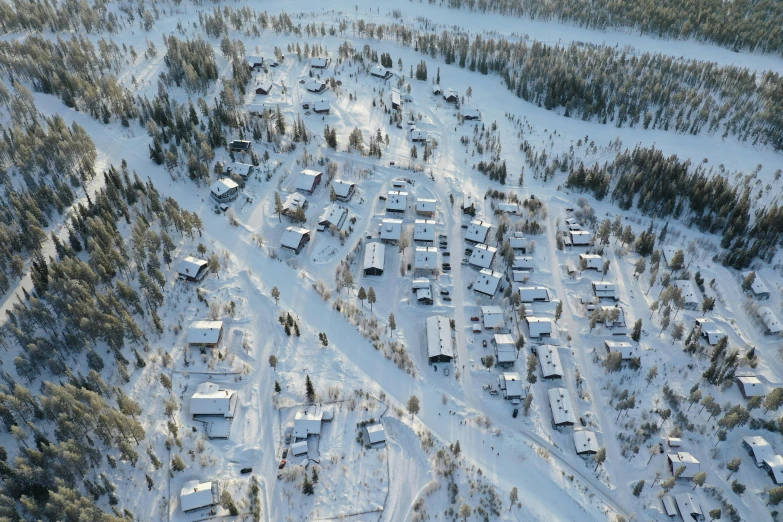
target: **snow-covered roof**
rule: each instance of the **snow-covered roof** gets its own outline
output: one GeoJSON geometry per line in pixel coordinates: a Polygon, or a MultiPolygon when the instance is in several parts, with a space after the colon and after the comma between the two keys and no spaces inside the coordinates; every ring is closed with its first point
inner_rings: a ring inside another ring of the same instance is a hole
{"type": "Polygon", "coordinates": [[[504,202],[499,202],[496,207],[498,211],[513,214],[519,214],[521,210],[520,205],[516,203],[504,202]]]}
{"type": "Polygon", "coordinates": [[[552,320],[548,318],[544,318],[532,316],[526,316],[525,319],[528,325],[531,338],[539,338],[545,335],[551,335],[554,329],[552,320]]]}
{"type": "Polygon", "coordinates": [[[378,423],[366,427],[366,431],[369,439],[368,441],[370,445],[378,443],[385,442],[386,440],[385,430],[382,424],[378,423]]]}
{"type": "Polygon", "coordinates": [[[265,92],[268,93],[272,88],[273,83],[269,80],[264,80],[256,84],[256,89],[260,89],[265,92]]]}
{"type": "Polygon", "coordinates": [[[749,270],[741,272],[741,276],[743,280],[748,277],[751,273],[755,273],[755,277],[753,282],[751,286],[751,290],[755,296],[769,296],[770,294],[769,288],[767,286],[760,277],[758,273],[754,271],[749,270]]]}
{"type": "Polygon", "coordinates": [[[681,467],[685,468],[684,472],[680,475],[683,478],[693,478],[694,475],[700,471],[700,462],[688,452],[668,453],[668,459],[672,465],[672,471],[675,472],[681,467]]]}
{"type": "Polygon", "coordinates": [[[386,206],[386,211],[401,212],[405,212],[407,205],[407,199],[408,193],[406,192],[394,191],[390,191],[387,193],[386,206]]]}
{"type": "Polygon", "coordinates": [[[187,336],[187,340],[189,344],[214,344],[218,342],[221,334],[223,323],[222,321],[206,321],[200,320],[192,322],[189,328],[187,336]]]}
{"type": "Polygon", "coordinates": [[[454,357],[450,325],[448,317],[438,315],[430,317],[426,319],[426,327],[428,351],[428,356],[431,358],[443,356],[450,358],[454,357]]]}
{"type": "Polygon", "coordinates": [[[365,246],[364,266],[364,270],[372,269],[383,270],[385,257],[385,245],[378,242],[370,242],[365,246]]]}
{"type": "Polygon", "coordinates": [[[489,268],[494,260],[494,257],[497,251],[497,248],[483,244],[477,244],[474,248],[469,259],[470,265],[480,268],[489,268]]]}
{"type": "Polygon", "coordinates": [[[701,302],[698,297],[694,285],[688,280],[673,280],[673,285],[681,290],[682,297],[684,298],[686,306],[698,306],[701,302]]]}
{"type": "Polygon", "coordinates": [[[674,495],[675,502],[683,520],[704,520],[704,515],[697,499],[696,499],[689,493],[686,492],[674,495]]]}
{"type": "Polygon", "coordinates": [[[383,219],[380,225],[380,236],[382,240],[393,241],[398,241],[402,234],[402,220],[398,219],[383,219]]]}
{"type": "Polygon", "coordinates": [[[321,414],[309,414],[301,411],[296,413],[293,433],[295,442],[297,440],[306,439],[308,435],[320,435],[322,417],[321,414]]]}
{"type": "Polygon", "coordinates": [[[585,245],[589,244],[592,237],[590,231],[569,231],[569,233],[571,240],[574,245],[585,245]]]}
{"type": "Polygon", "coordinates": [[[491,297],[494,295],[502,278],[502,273],[489,270],[490,269],[481,269],[474,284],[473,288],[475,291],[491,297]]]}
{"type": "Polygon", "coordinates": [[[401,106],[401,99],[399,91],[395,90],[392,90],[390,96],[391,101],[393,105],[401,106]]]}
{"type": "Polygon", "coordinates": [[[317,113],[329,112],[330,108],[329,100],[316,100],[313,105],[313,111],[317,113]]]}
{"type": "Polygon", "coordinates": [[[493,328],[498,327],[502,328],[505,326],[504,319],[504,314],[502,308],[499,306],[482,306],[480,309],[484,328],[493,328]]]}
{"type": "Polygon", "coordinates": [[[325,57],[312,57],[310,61],[310,63],[311,67],[324,68],[328,65],[329,61],[329,59],[325,57]]]}
{"type": "Polygon", "coordinates": [[[511,399],[520,398],[525,395],[521,375],[517,372],[503,372],[502,376],[505,399],[511,399]]]}
{"type": "Polygon", "coordinates": [[[701,327],[701,332],[703,337],[707,338],[709,345],[715,345],[727,334],[720,328],[719,328],[715,322],[708,318],[698,318],[694,321],[701,327]]]}
{"type": "Polygon", "coordinates": [[[433,298],[432,290],[430,286],[420,288],[416,288],[415,290],[417,301],[423,302],[432,302],[433,298]]]}
{"type": "Polygon", "coordinates": [[[544,379],[562,378],[564,376],[563,367],[560,359],[558,346],[549,345],[543,345],[537,348],[539,361],[544,379]]]}
{"type": "Polygon", "coordinates": [[[322,173],[318,171],[307,169],[303,169],[297,176],[295,182],[295,188],[298,190],[302,190],[312,192],[320,180],[322,173]]]}
{"type": "Polygon", "coordinates": [[[238,184],[229,178],[222,178],[211,184],[210,191],[217,196],[220,196],[229,191],[238,188],[238,184]]]}
{"type": "Polygon", "coordinates": [[[298,249],[303,236],[309,234],[309,230],[300,227],[290,226],[286,228],[281,237],[281,246],[293,249],[298,249]]]}
{"type": "Polygon", "coordinates": [[[528,270],[512,270],[512,278],[514,282],[519,283],[526,283],[530,275],[528,270]]]}
{"type": "Polygon", "coordinates": [[[415,206],[417,212],[427,212],[434,213],[436,209],[436,200],[432,199],[418,198],[416,204],[416,208],[415,206]]]}
{"type": "Polygon", "coordinates": [[[418,279],[413,279],[412,283],[412,287],[414,290],[418,289],[429,288],[431,287],[431,283],[429,279],[425,278],[416,278],[418,279]]]}
{"type": "Polygon", "coordinates": [[[533,270],[534,266],[533,256],[515,256],[512,265],[512,269],[517,270],[533,270]]]}
{"type": "Polygon", "coordinates": [[[517,358],[517,352],[515,343],[513,337],[509,334],[496,334],[494,337],[494,346],[496,354],[497,363],[513,363],[517,358]]]}
{"type": "Polygon", "coordinates": [[[575,448],[578,455],[585,454],[594,454],[599,451],[599,447],[596,435],[594,432],[587,430],[576,430],[573,434],[575,448]]]}
{"type": "Polygon", "coordinates": [[[376,64],[375,66],[371,68],[370,73],[374,76],[381,77],[385,77],[390,74],[388,70],[380,65],[376,64]]]}
{"type": "Polygon", "coordinates": [[[605,325],[609,327],[620,326],[624,326],[625,324],[624,311],[622,307],[618,306],[601,306],[601,310],[606,316],[605,325]],[[610,317],[614,310],[618,310],[618,314],[616,320],[611,320],[610,317]]]}
{"type": "Polygon", "coordinates": [[[565,388],[553,388],[548,390],[548,394],[550,406],[553,416],[553,421],[556,426],[568,425],[572,425],[576,423],[576,418],[574,413],[569,391],[565,388]]]}
{"type": "Polygon", "coordinates": [[[767,440],[761,436],[747,436],[742,439],[743,444],[753,457],[757,466],[761,466],[765,459],[773,457],[775,454],[774,450],[767,440]]]}
{"type": "Polygon", "coordinates": [[[236,392],[223,389],[216,383],[204,382],[198,385],[195,392],[191,397],[191,415],[222,415],[228,417],[233,416],[233,412],[232,397],[236,392]]]}
{"type": "Polygon", "coordinates": [[[434,86],[433,84],[432,90],[433,94],[441,94],[442,92],[442,90],[439,85],[435,84],[434,86]]]}
{"type": "Polygon", "coordinates": [[[335,179],[332,184],[332,186],[337,196],[342,198],[346,198],[350,195],[352,191],[355,186],[355,183],[339,179],[335,179]]]}
{"type": "Polygon", "coordinates": [[[178,269],[178,273],[184,276],[192,277],[196,277],[203,268],[207,266],[208,262],[191,256],[187,256],[180,261],[178,269]]]}
{"type": "Polygon", "coordinates": [[[435,238],[435,229],[436,223],[434,220],[424,219],[416,219],[414,225],[414,241],[434,242],[435,238]]]}
{"type": "Polygon", "coordinates": [[[304,455],[308,453],[308,444],[306,440],[300,440],[302,441],[294,442],[291,446],[291,452],[292,456],[297,456],[304,455]]]}
{"type": "Polygon", "coordinates": [[[629,360],[638,355],[638,352],[635,346],[630,343],[626,341],[619,341],[605,340],[604,344],[608,352],[620,352],[622,355],[622,360],[629,360]]]}
{"type": "Polygon", "coordinates": [[[603,264],[603,260],[600,255],[590,254],[579,254],[580,263],[583,259],[587,268],[600,270],[603,264]]]}
{"type": "Polygon", "coordinates": [[[326,88],[326,83],[322,81],[312,79],[306,83],[305,88],[310,92],[316,93],[320,92],[326,88]]]}
{"type": "Polygon", "coordinates": [[[341,228],[347,216],[348,212],[347,208],[341,206],[335,203],[333,203],[325,207],[323,214],[319,219],[319,225],[332,226],[336,228],[341,228]]]}
{"type": "Polygon", "coordinates": [[[666,516],[673,517],[678,515],[674,499],[674,497],[670,495],[666,495],[662,497],[662,501],[664,508],[666,516]]]}
{"type": "MultiPolygon", "coordinates": [[[[661,249],[666,265],[669,266],[673,258],[677,252],[682,250],[681,248],[670,246],[665,246],[661,249]]],[[[685,262],[684,251],[683,252],[683,262],[685,262]]]]}
{"type": "Polygon", "coordinates": [[[296,209],[305,207],[307,201],[305,196],[298,192],[293,192],[287,196],[283,204],[283,211],[293,213],[296,209]]]}
{"type": "Polygon", "coordinates": [[[427,131],[414,128],[410,128],[410,136],[412,141],[426,141],[428,136],[427,131]]]}
{"type": "Polygon", "coordinates": [[[451,88],[447,88],[443,93],[444,98],[448,99],[453,97],[457,98],[459,93],[455,90],[451,88]]]}
{"type": "Polygon", "coordinates": [[[758,312],[759,318],[761,319],[765,326],[769,334],[779,334],[782,330],[780,321],[776,315],[771,308],[767,307],[759,307],[758,312]]]}
{"type": "Polygon", "coordinates": [[[772,475],[773,480],[776,485],[783,483],[783,456],[776,454],[764,459],[763,463],[763,467],[772,475]]]}
{"type": "Polygon", "coordinates": [[[246,63],[251,67],[257,64],[259,65],[263,65],[264,59],[263,57],[254,55],[250,55],[246,56],[246,63]]]}
{"type": "Polygon", "coordinates": [[[438,250],[434,247],[422,247],[420,246],[415,248],[415,253],[414,268],[418,269],[431,270],[437,269],[438,257],[438,250]]]}
{"type": "Polygon", "coordinates": [[[488,233],[491,228],[491,224],[492,223],[476,219],[471,221],[466,233],[466,240],[475,243],[483,243],[486,241],[488,233]]]}
{"type": "Polygon", "coordinates": [[[474,207],[474,202],[475,204],[472,193],[464,193],[463,196],[462,208],[464,209],[468,209],[474,207]]]}
{"type": "Polygon", "coordinates": [[[536,301],[550,301],[551,297],[547,288],[540,286],[533,287],[519,287],[519,292],[522,303],[530,303],[536,301]]]}
{"type": "Polygon", "coordinates": [[[766,395],[767,390],[765,385],[755,376],[751,375],[747,375],[745,376],[737,376],[736,379],[741,388],[743,394],[746,398],[758,396],[762,397],[766,395]]]}
{"type": "Polygon", "coordinates": [[[183,512],[187,512],[219,503],[218,486],[217,482],[209,482],[201,483],[197,480],[192,480],[185,483],[182,488],[180,494],[180,502],[183,512]]]}
{"type": "Polygon", "coordinates": [[[523,237],[513,236],[509,238],[509,242],[512,249],[518,250],[527,248],[527,239],[523,237]]]}
{"type": "Polygon", "coordinates": [[[481,115],[480,111],[478,109],[474,108],[467,108],[462,110],[463,117],[467,119],[480,119],[481,115]]]}
{"type": "Polygon", "coordinates": [[[605,298],[617,298],[617,288],[614,282],[593,282],[592,285],[595,296],[605,298]]]}

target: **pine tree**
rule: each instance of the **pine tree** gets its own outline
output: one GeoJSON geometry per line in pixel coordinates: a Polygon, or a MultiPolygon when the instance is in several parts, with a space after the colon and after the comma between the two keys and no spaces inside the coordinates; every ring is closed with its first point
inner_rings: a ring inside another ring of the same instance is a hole
{"type": "Polygon", "coordinates": [[[309,476],[305,472],[302,486],[302,490],[303,494],[308,495],[313,495],[314,493],[314,488],[312,483],[309,478],[309,476]]]}
{"type": "Polygon", "coordinates": [[[274,385],[274,389],[275,393],[280,393],[282,390],[281,386],[277,380],[276,380],[274,385]]]}
{"type": "Polygon", "coordinates": [[[361,286],[358,291],[357,297],[360,301],[363,307],[363,301],[368,297],[366,292],[363,286],[361,286]]]}
{"type": "Polygon", "coordinates": [[[393,332],[396,328],[396,323],[394,313],[390,313],[389,320],[389,327],[392,331],[393,332]]]}
{"type": "Polygon", "coordinates": [[[276,305],[278,304],[280,296],[280,292],[277,286],[274,286],[271,291],[271,296],[275,299],[276,305]]]}
{"type": "Polygon", "coordinates": [[[310,402],[314,402],[316,395],[315,389],[309,376],[310,375],[306,375],[306,381],[305,383],[307,400],[310,402]]]}

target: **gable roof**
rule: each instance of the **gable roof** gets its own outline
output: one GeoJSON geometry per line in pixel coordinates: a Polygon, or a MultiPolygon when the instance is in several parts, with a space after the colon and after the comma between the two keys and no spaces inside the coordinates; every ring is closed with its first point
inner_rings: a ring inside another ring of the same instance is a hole
{"type": "Polygon", "coordinates": [[[370,242],[365,246],[364,266],[364,270],[373,268],[376,269],[383,270],[384,266],[385,252],[385,245],[379,242],[370,242]]]}
{"type": "Polygon", "coordinates": [[[335,203],[329,204],[331,205],[326,206],[322,215],[319,219],[319,225],[332,226],[339,228],[342,226],[347,216],[348,212],[347,208],[341,206],[335,203]]]}
{"type": "Polygon", "coordinates": [[[305,439],[310,435],[320,435],[322,416],[319,414],[311,414],[300,411],[295,414],[294,428],[293,432],[294,440],[301,439],[305,439]]]}
{"type": "Polygon", "coordinates": [[[297,176],[295,180],[295,188],[298,190],[313,191],[319,180],[322,175],[322,173],[318,171],[307,169],[303,169],[297,176]]]}
{"type": "Polygon", "coordinates": [[[758,310],[759,317],[762,321],[766,327],[770,334],[779,334],[782,330],[780,321],[776,315],[771,308],[767,307],[760,307],[758,310]]]}
{"type": "Polygon", "coordinates": [[[518,372],[503,372],[501,377],[504,382],[505,392],[506,398],[521,397],[525,395],[524,389],[521,376],[518,372]]]}
{"type": "Polygon", "coordinates": [[[405,211],[407,204],[407,199],[408,193],[399,191],[389,191],[386,196],[387,198],[385,207],[387,211],[405,211]]]}
{"type": "Polygon", "coordinates": [[[220,196],[229,191],[238,188],[238,184],[229,178],[222,178],[211,184],[210,191],[217,196],[220,196]]]}
{"type": "Polygon", "coordinates": [[[287,212],[292,212],[301,207],[303,208],[307,201],[305,196],[298,192],[293,192],[287,196],[283,204],[283,210],[287,212]]]}
{"type": "Polygon", "coordinates": [[[745,376],[736,376],[736,380],[741,386],[744,397],[753,397],[758,396],[762,397],[766,395],[766,387],[756,376],[750,375],[745,376]]]}
{"type": "Polygon", "coordinates": [[[218,503],[218,487],[217,482],[209,482],[201,483],[197,480],[192,480],[184,483],[180,493],[180,503],[183,511],[186,512],[216,504],[218,503]]]}
{"type": "Polygon", "coordinates": [[[743,280],[748,277],[751,273],[755,273],[755,277],[751,287],[753,294],[757,296],[762,295],[767,295],[770,293],[769,289],[757,272],[752,270],[740,272],[743,280]]]}
{"type": "Polygon", "coordinates": [[[368,439],[369,444],[374,444],[386,441],[386,437],[384,428],[382,424],[379,423],[367,426],[366,425],[366,429],[369,440],[368,439]]]}
{"type": "Polygon", "coordinates": [[[200,320],[192,322],[188,330],[187,338],[188,344],[214,344],[218,342],[223,324],[223,321],[206,321],[200,320]]]}
{"type": "Polygon", "coordinates": [[[474,285],[473,290],[489,296],[493,296],[497,290],[497,289],[502,278],[502,273],[493,271],[486,268],[480,270],[474,285]]]}
{"type": "Polygon", "coordinates": [[[438,258],[438,250],[434,247],[420,247],[415,248],[415,256],[414,267],[417,269],[425,269],[432,270],[437,268],[438,258]]]}
{"type": "Polygon", "coordinates": [[[534,338],[541,337],[542,334],[547,334],[551,335],[554,329],[552,320],[548,318],[537,317],[533,316],[526,316],[525,319],[528,325],[530,336],[534,338]]]}
{"type": "Polygon", "coordinates": [[[434,199],[418,198],[416,204],[416,210],[423,212],[434,212],[436,209],[436,200],[434,199]]]}
{"type": "Polygon", "coordinates": [[[256,89],[260,89],[268,93],[272,88],[273,83],[269,80],[263,80],[256,85],[256,89]]]}
{"type": "Polygon", "coordinates": [[[471,221],[466,233],[466,240],[478,243],[484,243],[491,228],[491,223],[477,219],[471,221]]]}
{"type": "Polygon", "coordinates": [[[619,352],[622,356],[622,360],[629,360],[638,355],[638,353],[635,346],[630,343],[626,341],[621,341],[605,340],[604,343],[606,348],[611,352],[619,352]]]}
{"type": "Polygon", "coordinates": [[[299,247],[302,237],[310,233],[308,229],[294,226],[289,226],[284,231],[281,238],[281,245],[292,249],[296,249],[299,247]]]}
{"type": "Polygon", "coordinates": [[[557,346],[549,345],[541,345],[537,350],[543,377],[546,379],[557,378],[562,378],[564,374],[563,368],[559,354],[559,350],[557,346]]]}
{"type": "Polygon", "coordinates": [[[347,197],[350,193],[353,187],[355,187],[355,183],[339,179],[335,179],[332,183],[332,186],[335,192],[338,197],[347,197]]]}
{"type": "Polygon", "coordinates": [[[469,259],[469,263],[473,266],[481,268],[489,268],[493,261],[498,248],[485,245],[486,244],[477,244],[474,248],[469,259]]]}
{"type": "Polygon", "coordinates": [[[450,324],[447,317],[438,315],[430,317],[426,319],[426,331],[428,351],[428,356],[431,358],[441,356],[446,356],[452,358],[454,357],[452,342],[450,324]]]}
{"type": "Polygon", "coordinates": [[[702,302],[698,299],[694,285],[688,280],[674,280],[673,283],[675,287],[681,290],[682,297],[684,298],[686,305],[691,304],[691,305],[695,304],[697,305],[702,302]]]}
{"type": "Polygon", "coordinates": [[[574,413],[569,391],[565,388],[553,388],[548,390],[548,394],[550,406],[553,416],[554,425],[572,425],[576,423],[576,418],[574,413]]]}
{"type": "Polygon", "coordinates": [[[195,277],[198,273],[203,267],[207,266],[207,261],[195,258],[191,256],[187,256],[180,261],[178,269],[178,273],[190,277],[195,277]]]}
{"type": "Polygon", "coordinates": [[[575,430],[573,434],[573,439],[577,454],[592,453],[596,453],[599,451],[599,447],[596,435],[594,432],[587,430],[575,430]]]}
{"type": "Polygon", "coordinates": [[[503,309],[499,306],[481,306],[480,309],[482,321],[485,328],[493,328],[498,327],[502,328],[505,326],[503,309]]]}
{"type": "Polygon", "coordinates": [[[386,218],[381,221],[380,228],[380,237],[384,240],[389,240],[398,241],[402,234],[402,220],[386,218]]]}
{"type": "Polygon", "coordinates": [[[312,57],[310,61],[310,63],[311,67],[315,67],[324,68],[328,65],[329,61],[329,59],[325,57],[312,57]]]}
{"type": "Polygon", "coordinates": [[[416,219],[414,226],[414,241],[434,241],[435,237],[435,227],[436,223],[434,220],[424,219],[416,219]]]}

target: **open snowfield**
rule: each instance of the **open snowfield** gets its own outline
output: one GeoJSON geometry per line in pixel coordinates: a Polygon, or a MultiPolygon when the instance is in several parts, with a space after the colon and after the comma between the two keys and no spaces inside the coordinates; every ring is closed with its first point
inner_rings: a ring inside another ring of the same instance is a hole
{"type": "MultiPolygon", "coordinates": [[[[744,521],[774,521],[767,491],[775,485],[740,446],[743,436],[763,434],[777,452],[783,452],[780,434],[740,425],[718,440],[718,419],[698,402],[688,403],[694,384],[723,407],[748,403],[735,384],[719,387],[701,378],[713,353],[704,340],[696,355],[683,350],[697,318],[709,317],[727,336],[740,361],[737,375],[755,374],[770,391],[783,383],[781,338],[766,335],[754,312],[759,303],[783,317],[781,262],[752,266],[771,291],[770,300],[756,302],[743,291],[741,274],[713,261],[721,237],[694,231],[672,219],[665,239],[654,247],[683,250],[691,283],[697,270],[706,283],[695,310],[672,308],[671,315],[686,328],[679,340],[661,322],[662,275],[668,271],[663,259],[655,283],[650,282],[651,259],[638,277],[634,271],[640,256],[614,236],[603,246],[596,237],[600,221],[617,217],[638,236],[651,225],[659,233],[665,222],[565,189],[566,174],[558,171],[549,181],[539,177],[519,146],[526,140],[538,154],[565,155],[589,165],[611,161],[621,150],[653,145],[668,155],[748,174],[760,165],[754,190],[765,204],[781,196],[773,173],[783,165],[780,153],[727,138],[612,126],[563,116],[515,97],[496,76],[471,72],[386,40],[358,38],[349,27],[344,35],[302,36],[265,30],[258,36],[229,29],[229,37],[243,40],[247,53],[271,58],[275,46],[287,56],[280,66],[256,73],[250,83],[268,79],[275,86],[268,96],[248,94],[242,104],[278,106],[288,125],[301,116],[313,139],[286,153],[265,139],[254,142],[254,151],[270,158],[257,168],[227,212],[219,212],[208,187],[189,180],[184,166],[171,172],[149,161],[150,136],[136,122],[103,124],[45,94],[35,93],[36,108],[86,128],[99,151],[98,171],[126,159],[129,169],[202,219],[204,227],[195,237],[179,236],[174,264],[165,270],[164,334],[149,333],[145,367],[135,372],[124,391],[141,403],[147,438],[138,468],[124,462],[106,471],[118,485],[119,502],[140,520],[175,522],[231,519],[221,506],[183,514],[178,493],[187,480],[217,481],[230,492],[247,521],[252,480],[259,481],[262,520],[456,520],[463,503],[472,509],[467,520],[585,521],[664,520],[661,483],[673,475],[666,462],[666,438],[676,429],[683,433],[681,449],[694,455],[707,475],[702,489],[680,478],[668,494],[692,493],[706,514],[726,499],[744,521]],[[466,229],[471,220],[459,207],[467,193],[476,201],[475,217],[493,223],[486,242],[499,249],[498,224],[509,224],[506,236],[536,220],[541,233],[525,232],[534,266],[524,283],[516,282],[499,250],[491,267],[504,275],[494,297],[474,292],[479,269],[466,263],[466,229]],[[280,249],[281,236],[293,220],[276,212],[275,198],[294,194],[297,174],[304,168],[325,171],[321,182],[307,198],[305,227],[312,236],[299,255],[280,249]],[[528,409],[492,394],[504,369],[484,366],[482,358],[492,353],[495,332],[527,339],[512,369],[523,377],[525,392],[533,397],[528,409]],[[206,424],[191,417],[189,401],[198,384],[209,381],[237,393],[236,415],[211,429],[231,428],[227,438],[208,438],[206,424]],[[417,199],[435,199],[435,234],[446,236],[447,247],[438,249],[438,268],[431,272],[416,271],[414,231],[417,199]],[[324,163],[336,164],[335,178],[356,184],[341,231],[318,230],[319,220],[332,195],[324,163]],[[525,303],[526,315],[551,319],[556,327],[550,339],[531,339],[527,324],[504,291],[522,286],[546,287],[552,301],[525,303]],[[598,304],[623,308],[626,328],[590,327],[590,312],[582,302],[599,282],[615,283],[617,299],[598,304]],[[281,457],[290,447],[284,432],[303,411],[334,414],[317,437],[308,437],[308,457],[281,457]],[[383,219],[400,219],[407,245],[387,244],[383,275],[363,275],[365,245],[379,240],[383,219]],[[425,319],[440,314],[451,320],[454,361],[432,365],[428,358],[425,319]],[[527,381],[527,355],[545,343],[557,346],[563,367],[560,379],[527,381]],[[177,279],[177,261],[187,255],[199,256],[199,246],[220,259],[220,270],[198,284],[177,279]],[[369,75],[370,63],[338,58],[338,47],[347,41],[359,54],[364,46],[393,57],[395,75],[386,81],[369,75]],[[197,320],[224,320],[223,340],[217,349],[190,348],[187,342],[188,325],[197,320]],[[605,340],[629,341],[635,345],[642,367],[607,371],[605,340]],[[576,426],[554,428],[547,391],[555,387],[569,390],[576,426]],[[604,462],[575,454],[573,434],[584,423],[607,454],[604,462]],[[498,214],[490,189],[544,203],[540,210],[522,206],[518,214],[498,214]],[[306,43],[323,47],[333,63],[319,72],[286,48],[306,43]],[[595,237],[594,247],[562,246],[567,219],[576,217],[595,237]],[[381,159],[345,150],[353,129],[362,131],[365,147],[378,132],[383,138],[381,159]],[[382,422],[388,439],[383,447],[365,447],[358,423],[372,419],[382,422]],[[505,324],[497,329],[472,329],[482,306],[502,306],[505,324]],[[495,154],[509,169],[505,186],[488,178],[475,167],[495,154]],[[471,92],[459,109],[431,91],[438,68],[441,87],[471,92]],[[567,264],[579,268],[579,255],[599,250],[609,269],[566,271],[567,264]],[[391,92],[404,74],[402,126],[391,123],[391,92]],[[409,128],[427,131],[433,154],[425,163],[421,144],[413,160],[409,128]],[[431,278],[433,305],[417,303],[413,279],[431,278]],[[392,189],[408,192],[405,212],[393,215],[385,209],[392,189]],[[312,74],[342,82],[320,94],[306,92],[312,74]],[[319,477],[312,496],[302,494],[302,482],[315,468],[319,477]],[[429,80],[411,80],[409,70],[426,59],[429,80]],[[337,130],[337,151],[328,147],[322,134],[325,124],[337,130]],[[330,113],[322,116],[301,105],[328,100],[330,113]],[[457,115],[468,107],[480,110],[481,121],[462,121],[457,115]],[[167,420],[177,425],[181,446],[165,447],[171,428],[167,420]],[[145,455],[147,442],[164,464],[155,470],[145,455]],[[175,453],[187,462],[184,472],[168,472],[175,453]],[[336,272],[350,270],[352,284],[337,287],[336,272]],[[419,398],[422,407],[414,416],[405,409],[411,395],[419,398]],[[744,463],[730,479],[726,463],[737,456],[744,463]],[[628,336],[638,318],[643,324],[639,343],[628,336]],[[358,297],[360,287],[378,296],[374,304],[358,297]],[[676,408],[664,394],[666,385],[682,400],[676,408]],[[306,399],[305,376],[312,380],[316,400],[306,399]],[[714,311],[701,312],[704,297],[715,297],[714,311]],[[296,323],[296,334],[283,328],[287,313],[296,323]],[[748,487],[743,495],[732,491],[733,479],[748,487]],[[171,377],[172,390],[160,386],[160,373],[171,377]],[[631,409],[619,406],[629,394],[636,399],[631,409]],[[155,486],[147,492],[144,474],[154,477],[155,486]],[[511,489],[518,490],[518,503],[510,506],[511,489]],[[649,450],[663,443],[663,454],[649,450]],[[641,495],[632,490],[643,479],[641,495]]],[[[336,25],[342,18],[431,28],[559,43],[580,42],[610,45],[783,73],[783,60],[774,56],[742,53],[691,41],[667,41],[620,31],[593,31],[564,24],[450,10],[435,3],[335,2],[313,11],[312,1],[228,3],[274,14],[285,10],[297,23],[336,25]]],[[[164,36],[196,37],[199,12],[213,8],[182,3],[145,33],[138,25],[112,39],[140,50],[151,40],[159,54],[127,64],[120,81],[135,92],[152,98],[158,91],[158,75],[166,70],[164,36]]],[[[182,102],[200,97],[212,103],[220,91],[220,79],[202,93],[172,87],[168,95],[182,102]]],[[[28,273],[0,302],[4,313],[32,282],[28,273]]],[[[231,74],[230,64],[212,38],[221,78],[231,74]]],[[[779,414],[762,406],[751,411],[755,418],[775,421],[779,414]]],[[[0,438],[12,457],[15,445],[9,433],[0,438]]],[[[227,150],[216,150],[216,161],[232,163],[227,150]]],[[[64,238],[62,222],[47,229],[64,238]]],[[[96,190],[104,181],[99,175],[88,190],[96,190]]]]}

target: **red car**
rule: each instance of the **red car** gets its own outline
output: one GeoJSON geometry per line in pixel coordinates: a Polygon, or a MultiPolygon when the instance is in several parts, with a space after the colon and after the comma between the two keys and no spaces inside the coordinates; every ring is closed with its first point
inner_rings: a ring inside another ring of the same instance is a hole
{"type": "Polygon", "coordinates": [[[282,469],[284,468],[286,464],[286,460],[284,458],[280,463],[278,467],[278,469],[282,469]]]}

